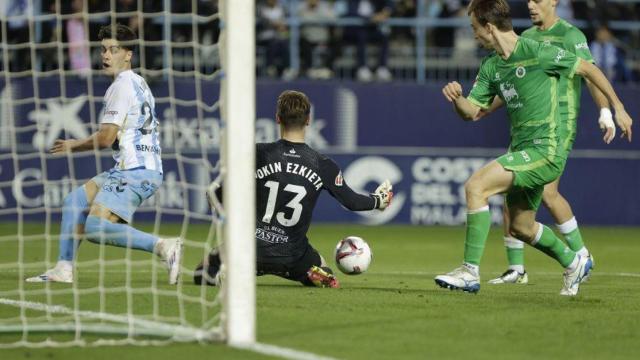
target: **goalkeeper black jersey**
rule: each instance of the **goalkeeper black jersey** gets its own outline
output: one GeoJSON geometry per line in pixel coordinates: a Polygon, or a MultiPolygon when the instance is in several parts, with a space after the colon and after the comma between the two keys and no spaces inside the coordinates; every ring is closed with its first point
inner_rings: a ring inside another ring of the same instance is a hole
{"type": "Polygon", "coordinates": [[[283,140],[272,143],[257,144],[256,159],[256,195],[257,199],[256,220],[257,261],[269,263],[285,263],[297,260],[304,254],[308,245],[307,233],[311,220],[314,207],[321,191],[326,190],[346,208],[355,211],[373,210],[375,206],[375,200],[372,196],[355,193],[346,183],[336,163],[328,157],[319,153],[304,143],[295,143],[283,140]]]}

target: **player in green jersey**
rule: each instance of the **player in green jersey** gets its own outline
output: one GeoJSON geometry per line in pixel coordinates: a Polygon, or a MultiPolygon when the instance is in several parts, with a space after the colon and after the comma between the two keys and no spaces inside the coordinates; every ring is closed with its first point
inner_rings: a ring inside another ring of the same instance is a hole
{"type": "MultiPolygon", "coordinates": [[[[525,31],[520,36],[555,45],[587,61],[594,63],[586,38],[580,30],[557,16],[556,11],[557,0],[528,0],[528,7],[533,26],[525,31]]],[[[582,256],[590,256],[589,252],[585,246],[571,207],[566,199],[558,191],[560,177],[544,187],[542,202],[552,215],[558,229],[562,233],[570,248],[582,256]]],[[[489,281],[490,284],[528,284],[528,276],[524,266],[524,243],[508,234],[509,225],[508,216],[505,210],[504,225],[504,241],[509,265],[507,270],[500,276],[489,281]]],[[[576,121],[579,113],[582,79],[579,75],[572,79],[560,78],[560,85],[559,107],[562,116],[567,116],[566,129],[568,133],[564,145],[568,150],[572,148],[576,133],[576,121]]],[[[615,127],[607,99],[597,88],[593,83],[585,81],[595,103],[600,110],[599,125],[605,133],[603,139],[606,143],[610,143],[615,136],[615,127]]],[[[496,109],[504,104],[499,97],[495,97],[491,110],[496,109]]],[[[628,125],[622,124],[623,129],[628,125]]]]}
{"type": "MultiPolygon", "coordinates": [[[[465,184],[467,207],[467,224],[463,265],[449,273],[437,276],[435,280],[439,286],[476,293],[480,287],[479,266],[491,222],[487,198],[495,194],[506,193],[506,203],[510,217],[509,234],[532,245],[556,260],[565,268],[562,295],[577,295],[581,280],[589,273],[592,263],[591,259],[577,254],[556,237],[551,229],[535,221],[535,215],[541,201],[544,186],[558,178],[564,169],[569,149],[563,145],[567,140],[567,117],[561,116],[559,106],[559,78],[571,79],[576,75],[583,76],[591,82],[605,95],[615,112],[616,121],[620,124],[631,124],[631,120],[609,82],[596,66],[563,49],[516,35],[512,27],[509,7],[505,0],[473,0],[468,11],[476,40],[484,47],[496,51],[483,60],[473,87],[468,97],[464,97],[462,86],[457,82],[451,82],[443,88],[443,94],[454,106],[454,110],[465,120],[478,120],[483,109],[489,109],[496,95],[505,103],[510,123],[511,142],[509,152],[492,161],[474,173],[465,184]]],[[[623,128],[630,138],[631,128],[623,128]]]]}

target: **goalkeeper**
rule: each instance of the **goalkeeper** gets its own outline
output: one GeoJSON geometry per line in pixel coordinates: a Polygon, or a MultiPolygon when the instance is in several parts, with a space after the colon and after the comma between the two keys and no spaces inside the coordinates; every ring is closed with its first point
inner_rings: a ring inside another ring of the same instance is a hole
{"type": "MultiPolygon", "coordinates": [[[[393,195],[391,185],[388,180],[382,183],[373,194],[365,195],[354,192],[345,182],[339,167],[332,159],[315,151],[305,143],[305,130],[310,121],[311,104],[306,95],[296,91],[285,91],[278,97],[276,119],[280,127],[281,139],[277,142],[256,144],[256,213],[257,275],[271,274],[312,286],[338,288],[338,281],[320,254],[310,244],[306,234],[310,225],[314,207],[322,190],[326,190],[346,208],[353,211],[383,210],[389,206],[393,195]]],[[[193,278],[196,284],[217,285],[221,263],[219,252],[215,249],[197,267],[193,278]]],[[[221,193],[219,188],[215,193],[210,189],[209,198],[221,193]]]]}

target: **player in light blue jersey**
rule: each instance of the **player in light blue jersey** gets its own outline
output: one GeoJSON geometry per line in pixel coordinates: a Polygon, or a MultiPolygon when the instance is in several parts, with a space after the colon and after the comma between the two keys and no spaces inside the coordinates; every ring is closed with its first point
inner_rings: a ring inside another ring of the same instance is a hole
{"type": "Polygon", "coordinates": [[[118,24],[103,27],[98,35],[102,45],[102,59],[104,72],[113,78],[113,82],[106,92],[99,130],[86,139],[57,140],[51,150],[51,154],[63,154],[111,147],[114,151],[115,167],[98,175],[70,193],[64,198],[59,247],[59,258],[55,267],[38,276],[28,278],[26,282],[57,282],[72,283],[74,278],[73,264],[76,252],[83,234],[90,242],[136,249],[155,253],[166,263],[169,273],[169,283],[174,285],[178,281],[182,251],[182,242],[180,238],[164,239],[138,230],[130,226],[133,214],[143,201],[153,196],[162,183],[163,177],[158,122],[155,113],[155,100],[145,80],[130,69],[136,35],[129,27],[118,24]]]}

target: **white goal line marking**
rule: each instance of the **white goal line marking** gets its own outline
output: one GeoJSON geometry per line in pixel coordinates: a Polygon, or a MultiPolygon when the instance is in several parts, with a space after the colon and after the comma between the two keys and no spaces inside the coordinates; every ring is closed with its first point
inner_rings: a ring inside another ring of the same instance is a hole
{"type": "Polygon", "coordinates": [[[244,345],[231,345],[234,347],[240,349],[247,350],[267,355],[276,356],[286,359],[297,360],[337,360],[336,358],[328,357],[308,352],[305,352],[289,348],[257,342],[252,344],[244,345]]]}

